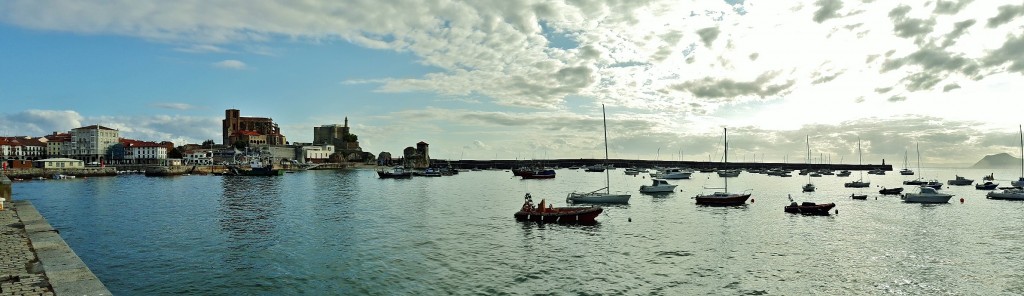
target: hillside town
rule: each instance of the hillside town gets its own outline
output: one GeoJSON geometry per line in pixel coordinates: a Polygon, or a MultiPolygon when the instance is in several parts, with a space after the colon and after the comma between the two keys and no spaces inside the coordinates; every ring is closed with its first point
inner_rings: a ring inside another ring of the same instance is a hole
{"type": "Polygon", "coordinates": [[[166,140],[141,140],[122,137],[119,130],[101,125],[92,125],[75,128],[65,132],[56,131],[45,136],[18,136],[0,137],[0,165],[4,169],[33,168],[74,168],[116,166],[120,167],[143,166],[163,166],[233,164],[245,157],[255,156],[274,165],[349,163],[372,163],[376,159],[373,153],[363,152],[359,144],[357,135],[351,133],[347,117],[344,124],[328,124],[313,128],[313,143],[289,142],[278,126],[270,117],[243,117],[238,109],[227,109],[222,124],[222,138],[219,144],[212,140],[207,140],[202,143],[190,143],[178,145],[166,140]]]}

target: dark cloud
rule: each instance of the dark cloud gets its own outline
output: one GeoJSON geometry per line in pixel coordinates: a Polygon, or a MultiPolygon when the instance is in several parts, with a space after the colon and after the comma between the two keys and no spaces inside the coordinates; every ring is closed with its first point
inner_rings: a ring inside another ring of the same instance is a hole
{"type": "Polygon", "coordinates": [[[794,85],[795,81],[792,80],[777,84],[771,84],[777,73],[766,73],[751,81],[738,81],[726,78],[716,79],[709,77],[672,86],[671,88],[680,91],[686,91],[691,93],[698,98],[732,98],[744,96],[755,95],[761,97],[772,96],[784,92],[794,85]]]}
{"type": "Polygon", "coordinates": [[[948,92],[952,90],[961,88],[958,84],[952,83],[950,84],[948,84],[943,87],[943,92],[948,92]]]}
{"type": "Polygon", "coordinates": [[[936,3],[936,6],[934,12],[938,14],[948,14],[950,15],[958,13],[965,6],[974,0],[947,1],[941,1],[941,0],[936,3]]]}
{"type": "Polygon", "coordinates": [[[837,11],[843,7],[843,4],[841,0],[818,0],[815,4],[820,8],[814,13],[813,20],[818,23],[821,23],[829,19],[838,17],[837,11]]]}
{"type": "Polygon", "coordinates": [[[750,53],[749,58],[752,62],[753,61],[757,60],[759,56],[759,53],[754,52],[756,53],[750,53]]]}
{"type": "Polygon", "coordinates": [[[927,72],[920,72],[909,75],[900,80],[903,82],[906,89],[910,91],[929,90],[943,80],[942,76],[927,72]]]}
{"type": "Polygon", "coordinates": [[[1000,66],[1009,62],[1008,70],[1013,72],[1024,73],[1024,35],[1008,38],[1001,47],[993,51],[983,59],[985,66],[1000,66]]]}
{"type": "Polygon", "coordinates": [[[894,30],[897,36],[904,38],[921,37],[933,31],[933,28],[936,23],[934,19],[916,19],[906,17],[907,13],[910,13],[911,7],[904,5],[900,5],[889,12],[888,16],[893,20],[894,30]]]}
{"type": "Polygon", "coordinates": [[[988,28],[994,28],[1007,23],[1019,16],[1024,15],[1024,5],[1019,6],[1011,5],[1005,5],[998,8],[999,12],[996,16],[988,19],[987,24],[988,28]]]}
{"type": "Polygon", "coordinates": [[[696,32],[700,37],[703,42],[707,47],[711,47],[712,43],[716,40],[720,32],[719,28],[715,27],[704,28],[696,31],[696,32]]]}
{"type": "Polygon", "coordinates": [[[942,45],[943,48],[947,47],[955,43],[958,38],[963,35],[965,31],[976,23],[976,20],[972,19],[962,21],[954,24],[954,29],[950,33],[946,35],[942,45]]]}
{"type": "Polygon", "coordinates": [[[844,73],[844,71],[840,71],[835,73],[829,74],[819,73],[815,73],[814,78],[812,81],[812,84],[819,84],[829,82],[833,80],[838,77],[844,73]]]}

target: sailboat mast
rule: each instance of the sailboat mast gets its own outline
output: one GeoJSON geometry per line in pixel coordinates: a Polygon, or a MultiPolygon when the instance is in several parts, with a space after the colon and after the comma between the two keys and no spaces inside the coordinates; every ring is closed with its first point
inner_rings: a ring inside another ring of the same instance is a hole
{"type": "MultiPolygon", "coordinates": [[[[724,168],[728,174],[728,147],[727,132],[727,128],[723,128],[723,133],[724,153],[724,157],[723,170],[724,168]]],[[[724,192],[729,192],[728,189],[728,177],[723,177],[724,181],[724,192]]]]}
{"type": "MultiPolygon", "coordinates": [[[[862,166],[862,158],[861,141],[860,137],[858,137],[858,156],[859,162],[857,163],[861,166],[862,166]]],[[[861,167],[860,170],[859,170],[861,182],[863,179],[863,167],[861,167]]]]}
{"type": "Polygon", "coordinates": [[[1022,125],[1019,125],[1020,138],[1021,148],[1021,178],[1024,178],[1024,129],[1022,129],[1022,125]]]}
{"type": "Polygon", "coordinates": [[[608,157],[607,134],[607,128],[605,108],[604,104],[602,104],[602,113],[604,132],[605,159],[604,164],[606,175],[606,193],[610,194],[610,176],[609,169],[607,165],[608,157]]]}
{"type": "Polygon", "coordinates": [[[921,164],[920,160],[919,141],[917,144],[916,142],[917,161],[918,172],[917,173],[919,177],[919,178],[923,178],[923,173],[921,169],[920,162],[921,164]]]}

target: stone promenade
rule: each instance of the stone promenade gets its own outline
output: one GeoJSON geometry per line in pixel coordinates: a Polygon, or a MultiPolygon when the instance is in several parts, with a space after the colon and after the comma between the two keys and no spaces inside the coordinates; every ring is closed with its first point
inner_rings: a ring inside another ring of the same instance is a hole
{"type": "Polygon", "coordinates": [[[14,204],[6,202],[4,211],[0,211],[0,296],[17,295],[55,295],[45,275],[40,268],[39,261],[31,247],[24,225],[19,217],[14,204]]]}

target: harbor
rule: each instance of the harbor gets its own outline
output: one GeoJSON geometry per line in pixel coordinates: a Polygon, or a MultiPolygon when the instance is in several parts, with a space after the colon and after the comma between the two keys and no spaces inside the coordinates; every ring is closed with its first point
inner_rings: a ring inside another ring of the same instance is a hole
{"type": "MultiPolygon", "coordinates": [[[[571,293],[673,294],[1024,294],[1018,278],[1024,269],[999,262],[1012,262],[1016,253],[1004,251],[1024,243],[1016,218],[1024,203],[987,199],[984,191],[970,186],[948,186],[941,190],[957,197],[947,204],[912,204],[892,195],[881,195],[877,186],[914,188],[900,183],[915,176],[864,174],[870,188],[846,188],[842,184],[859,177],[815,176],[816,192],[800,192],[807,176],[788,178],[745,172],[729,179],[729,187],[753,193],[745,205],[736,207],[697,206],[692,198],[722,184],[717,174],[696,172],[688,179],[667,181],[678,186],[670,193],[641,194],[637,189],[650,183],[649,175],[626,175],[622,169],[608,171],[612,191],[633,194],[628,204],[605,205],[593,226],[519,221],[512,214],[523,206],[524,193],[531,193],[534,202],[564,208],[567,193],[604,187],[606,174],[560,168],[555,179],[521,180],[507,170],[466,171],[440,178],[380,179],[372,168],[361,169],[305,171],[271,177],[196,175],[165,178],[125,175],[115,177],[14,182],[14,198],[31,201],[113,294],[303,294],[321,290],[341,294],[524,294],[538,289],[571,293]],[[782,210],[791,202],[787,199],[836,205],[829,216],[793,215],[782,210]],[[538,258],[564,261],[560,265],[540,264],[538,258]],[[851,199],[853,193],[867,195],[865,200],[851,199]]],[[[956,175],[978,178],[993,173],[1000,184],[1018,175],[1018,170],[927,169],[926,178],[951,179],[956,175]]]]}

